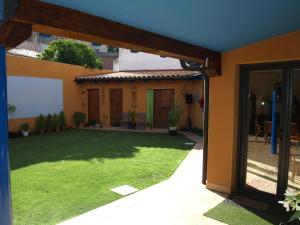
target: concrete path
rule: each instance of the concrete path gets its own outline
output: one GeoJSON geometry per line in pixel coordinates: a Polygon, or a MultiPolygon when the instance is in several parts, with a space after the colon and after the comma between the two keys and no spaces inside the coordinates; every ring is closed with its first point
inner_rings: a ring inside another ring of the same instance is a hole
{"type": "Polygon", "coordinates": [[[170,179],[108,204],[62,223],[60,225],[140,225],[221,225],[222,223],[206,217],[203,214],[223,201],[226,196],[218,194],[208,190],[201,184],[202,166],[202,139],[193,133],[184,132],[183,134],[197,143],[170,179]]]}

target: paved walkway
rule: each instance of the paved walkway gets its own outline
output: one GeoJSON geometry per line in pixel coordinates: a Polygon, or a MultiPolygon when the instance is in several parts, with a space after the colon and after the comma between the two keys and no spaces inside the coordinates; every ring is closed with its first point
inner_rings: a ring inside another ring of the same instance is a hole
{"type": "Polygon", "coordinates": [[[170,179],[108,204],[62,223],[60,225],[140,225],[221,225],[222,223],[206,217],[203,214],[223,201],[225,196],[213,192],[208,190],[201,184],[202,164],[202,140],[197,135],[183,131],[183,134],[197,143],[170,179]]]}

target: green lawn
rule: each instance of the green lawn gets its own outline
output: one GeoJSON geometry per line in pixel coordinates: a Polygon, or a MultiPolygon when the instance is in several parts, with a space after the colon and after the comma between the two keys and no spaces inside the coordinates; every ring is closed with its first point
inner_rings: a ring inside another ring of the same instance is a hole
{"type": "Polygon", "coordinates": [[[239,205],[227,199],[214,208],[204,214],[206,216],[225,223],[231,225],[269,225],[274,224],[278,225],[281,222],[286,222],[293,219],[299,217],[295,215],[294,216],[290,213],[287,213],[284,208],[280,205],[276,205],[272,207],[265,211],[255,210],[250,208],[246,208],[239,205]]]}
{"type": "Polygon", "coordinates": [[[142,133],[72,130],[59,133],[54,133],[10,140],[11,170],[14,225],[44,225],[57,223],[113,201],[121,197],[110,191],[111,188],[126,184],[142,189],[166,179],[172,174],[188,153],[191,147],[184,144],[188,140],[181,135],[174,137],[164,134],[156,134],[142,133]]]}

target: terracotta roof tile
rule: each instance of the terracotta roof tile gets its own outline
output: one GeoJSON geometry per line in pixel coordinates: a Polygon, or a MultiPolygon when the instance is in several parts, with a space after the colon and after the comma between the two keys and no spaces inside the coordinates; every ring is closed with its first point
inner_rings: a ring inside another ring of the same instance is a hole
{"type": "Polygon", "coordinates": [[[202,76],[200,72],[196,71],[176,70],[151,70],[147,71],[129,71],[115,72],[106,74],[92,75],[88,75],[78,76],[75,80],[79,82],[90,81],[112,81],[114,80],[118,81],[123,80],[159,80],[180,79],[186,79],[184,80],[193,79],[201,79],[202,76]]]}

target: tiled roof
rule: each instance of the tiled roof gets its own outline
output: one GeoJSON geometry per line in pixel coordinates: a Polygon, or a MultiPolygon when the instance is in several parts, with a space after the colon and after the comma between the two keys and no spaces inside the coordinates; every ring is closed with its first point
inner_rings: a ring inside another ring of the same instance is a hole
{"type": "Polygon", "coordinates": [[[92,75],[87,75],[79,76],[74,80],[78,82],[91,81],[109,81],[134,80],[168,80],[172,79],[177,80],[181,79],[186,80],[190,80],[201,79],[202,77],[201,73],[197,71],[175,70],[151,70],[147,71],[129,71],[115,72],[106,74],[92,75]]]}
{"type": "Polygon", "coordinates": [[[37,58],[37,56],[39,53],[34,51],[23,49],[12,49],[8,51],[8,54],[13,55],[26,57],[33,58],[37,58]]]}

